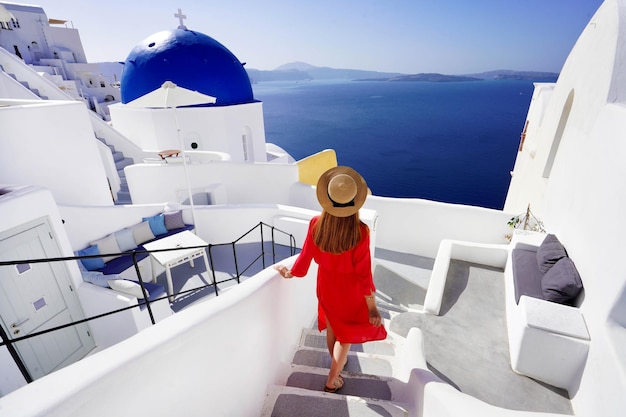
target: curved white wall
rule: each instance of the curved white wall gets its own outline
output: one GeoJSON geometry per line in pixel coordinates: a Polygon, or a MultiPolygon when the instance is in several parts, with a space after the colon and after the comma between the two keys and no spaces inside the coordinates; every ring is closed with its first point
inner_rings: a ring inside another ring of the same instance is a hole
{"type": "Polygon", "coordinates": [[[498,210],[444,203],[418,199],[403,199],[369,196],[364,207],[370,209],[376,210],[379,220],[376,246],[394,251],[403,252],[434,258],[443,239],[459,240],[479,243],[502,244],[509,243],[504,236],[512,232],[507,223],[512,216],[520,213],[508,213],[498,210]]]}
{"type": "Polygon", "coordinates": [[[620,415],[626,407],[626,361],[619,359],[626,356],[626,347],[620,340],[626,340],[626,310],[623,306],[626,283],[622,262],[626,245],[621,233],[620,222],[626,202],[626,188],[622,185],[626,174],[626,140],[626,107],[624,103],[626,87],[626,0],[606,0],[583,32],[567,60],[546,107],[535,100],[545,87],[537,86],[529,112],[529,130],[523,152],[519,152],[505,206],[505,210],[519,210],[530,202],[534,213],[544,222],[548,232],[555,233],[563,243],[580,273],[585,289],[585,298],[581,306],[591,337],[589,356],[578,391],[571,393],[576,414],[605,416],[620,415]],[[548,176],[543,175],[555,144],[560,141],[548,176]]]}

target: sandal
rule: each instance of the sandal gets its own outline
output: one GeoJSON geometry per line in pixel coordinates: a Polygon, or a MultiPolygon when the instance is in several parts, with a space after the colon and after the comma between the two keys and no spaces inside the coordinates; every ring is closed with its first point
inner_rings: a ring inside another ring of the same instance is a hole
{"type": "Polygon", "coordinates": [[[340,375],[339,374],[338,378],[333,381],[333,387],[325,386],[324,388],[324,392],[332,393],[336,393],[337,392],[341,389],[343,388],[345,382],[342,376],[340,375]]]}

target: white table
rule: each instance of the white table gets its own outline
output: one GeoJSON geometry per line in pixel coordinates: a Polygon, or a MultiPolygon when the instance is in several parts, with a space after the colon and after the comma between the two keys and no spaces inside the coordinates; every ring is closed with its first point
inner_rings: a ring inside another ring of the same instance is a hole
{"type": "MultiPolygon", "coordinates": [[[[171,272],[171,268],[184,263],[189,262],[193,268],[195,259],[203,256],[207,272],[210,273],[208,257],[204,248],[208,244],[196,235],[190,231],[187,230],[143,245],[146,250],[151,251],[157,250],[183,248],[175,250],[155,252],[150,253],[152,261],[155,261],[165,268],[168,287],[168,297],[171,303],[173,300],[173,288],[171,272]],[[190,248],[188,247],[204,246],[199,248],[190,248]]],[[[153,263],[153,281],[156,281],[156,276],[155,267],[153,263]]]]}

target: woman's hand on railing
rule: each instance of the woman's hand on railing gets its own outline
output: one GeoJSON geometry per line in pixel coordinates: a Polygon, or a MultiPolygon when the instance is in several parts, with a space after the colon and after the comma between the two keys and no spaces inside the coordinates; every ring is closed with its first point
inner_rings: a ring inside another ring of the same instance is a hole
{"type": "Polygon", "coordinates": [[[292,275],[290,270],[285,266],[281,264],[278,264],[274,266],[274,269],[278,271],[281,275],[283,278],[288,279],[293,278],[293,275],[292,275]]]}

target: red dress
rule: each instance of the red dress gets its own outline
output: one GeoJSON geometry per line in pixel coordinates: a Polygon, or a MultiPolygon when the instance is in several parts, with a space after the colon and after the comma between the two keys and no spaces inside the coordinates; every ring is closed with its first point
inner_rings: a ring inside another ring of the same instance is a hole
{"type": "Polygon", "coordinates": [[[313,238],[313,230],[320,216],[313,218],[309,224],[308,233],[301,252],[291,270],[291,274],[298,277],[306,275],[312,259],[318,264],[317,285],[318,309],[318,326],[320,331],[326,328],[326,318],[330,324],[338,341],[345,343],[359,343],[384,339],[388,336],[383,326],[377,327],[369,323],[369,313],[365,297],[370,295],[375,289],[372,277],[369,230],[365,224],[361,224],[361,241],[353,248],[340,254],[335,254],[321,251],[315,244],[313,238]]]}

